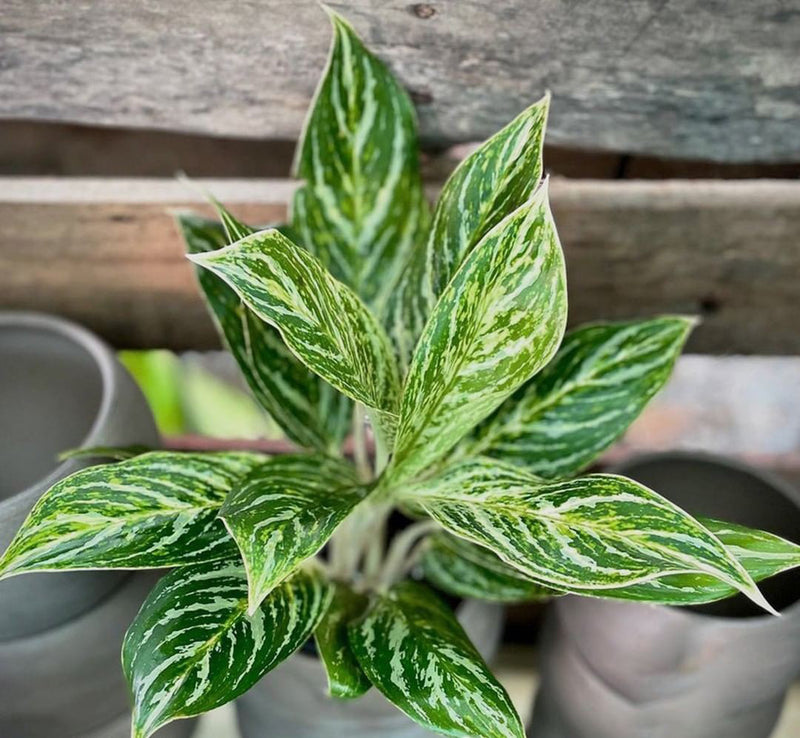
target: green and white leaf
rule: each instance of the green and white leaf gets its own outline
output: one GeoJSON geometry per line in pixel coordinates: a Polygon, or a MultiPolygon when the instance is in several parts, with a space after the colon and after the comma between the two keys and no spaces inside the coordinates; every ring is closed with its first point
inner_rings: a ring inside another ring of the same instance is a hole
{"type": "MultiPolygon", "coordinates": [[[[205,297],[222,337],[238,364],[256,400],[278,424],[290,439],[302,446],[322,451],[334,451],[347,434],[352,411],[349,400],[304,366],[286,346],[276,328],[257,317],[241,300],[234,290],[212,272],[198,268],[196,272],[205,297]]],[[[252,229],[240,223],[222,208],[219,213],[227,225],[188,213],[179,215],[178,223],[190,254],[198,254],[216,250],[228,244],[225,227],[234,234],[252,229]]]]}
{"type": "Polygon", "coordinates": [[[550,360],[563,336],[567,312],[566,279],[563,256],[548,202],[546,182],[532,198],[493,228],[472,251],[438,301],[416,348],[402,398],[401,417],[390,476],[396,483],[411,478],[448,452],[459,440],[550,360]]]}
{"type": "Polygon", "coordinates": [[[460,164],[445,183],[435,209],[432,226],[426,242],[420,243],[407,263],[397,286],[389,300],[386,323],[402,361],[407,362],[436,301],[467,256],[483,237],[504,218],[528,201],[540,182],[543,170],[542,151],[550,97],[546,95],[485,142],[460,164]]]}
{"type": "Polygon", "coordinates": [[[549,365],[503,404],[464,445],[463,455],[486,455],[518,464],[543,477],[558,478],[574,475],[592,461],[622,434],[669,378],[676,360],[695,322],[690,318],[668,316],[650,320],[589,325],[568,333],[556,355],[549,365]]]}
{"type": "Polygon", "coordinates": [[[560,590],[578,592],[634,585],[671,574],[707,574],[741,591],[766,610],[772,610],[743,566],[711,532],[677,506],[635,481],[615,475],[598,474],[567,481],[545,482],[518,467],[487,459],[477,459],[452,466],[437,477],[408,487],[404,493],[449,531],[461,537],[489,548],[507,563],[535,581],[560,590]]]}
{"type": "Polygon", "coordinates": [[[368,597],[354,590],[344,582],[330,581],[333,592],[331,603],[314,632],[316,645],[327,675],[330,696],[340,699],[352,699],[360,696],[370,689],[371,683],[359,665],[351,649],[348,636],[348,625],[363,614],[369,602],[368,597]]]}
{"type": "MultiPolygon", "coordinates": [[[[488,549],[443,533],[432,537],[422,562],[426,577],[437,587],[458,596],[513,602],[557,596],[563,594],[525,577],[521,572],[506,564],[488,549]]],[[[770,533],[706,518],[698,518],[698,522],[718,538],[738,560],[756,582],[800,566],[800,546],[770,533]]],[[[673,574],[618,589],[586,590],[579,593],[586,596],[647,602],[664,605],[681,606],[708,604],[737,594],[737,588],[706,574],[673,574]]]]}
{"type": "Polygon", "coordinates": [[[132,738],[147,738],[162,726],[177,719],[195,716],[220,706],[241,695],[308,640],[329,603],[330,591],[324,579],[312,569],[300,571],[276,588],[252,616],[247,615],[247,582],[239,561],[227,560],[177,569],[160,580],[145,602],[125,636],[122,652],[122,663],[133,704],[132,738]]]}
{"type": "Polygon", "coordinates": [[[489,550],[465,540],[445,533],[440,533],[431,537],[426,544],[426,549],[421,562],[426,579],[439,589],[459,597],[481,599],[509,603],[543,600],[559,595],[557,591],[523,577],[519,571],[505,563],[489,550]]]}
{"type": "Polygon", "coordinates": [[[430,220],[419,171],[415,110],[408,96],[383,63],[370,53],[346,20],[331,12],[334,37],[326,70],[311,107],[297,151],[295,175],[305,181],[293,200],[291,223],[301,237],[336,278],[353,288],[376,313],[394,288],[401,269],[415,245],[423,240],[430,220]]]}
{"type": "Polygon", "coordinates": [[[266,461],[266,456],[240,452],[196,454],[158,451],[147,453],[116,464],[106,464],[82,470],[58,482],[38,501],[0,561],[0,578],[35,571],[115,568],[120,569],[157,568],[204,562],[235,554],[235,546],[217,515],[226,496],[248,473],[266,461]]]}
{"type": "Polygon", "coordinates": [[[362,403],[370,410],[384,437],[391,441],[396,426],[399,385],[398,371],[390,344],[383,330],[355,293],[328,273],[319,261],[273,228],[247,237],[218,251],[189,255],[191,260],[222,278],[260,319],[276,327],[289,348],[302,363],[347,396],[362,403]]]}
{"type": "MultiPolygon", "coordinates": [[[[738,560],[756,582],[800,566],[800,546],[770,533],[706,518],[699,518],[700,522],[719,539],[738,560]]],[[[618,599],[653,602],[659,604],[681,606],[706,604],[727,598],[737,593],[737,589],[719,579],[703,574],[677,574],[659,578],[621,589],[592,593],[597,596],[618,599]]]]}
{"type": "Polygon", "coordinates": [[[219,513],[240,550],[249,582],[251,614],[272,589],[288,576],[305,560],[320,550],[339,524],[366,495],[366,489],[358,484],[354,468],[346,460],[316,455],[288,455],[274,457],[254,470],[229,494],[219,513]]]}
{"type": "Polygon", "coordinates": [[[362,668],[374,685],[396,706],[419,724],[435,732],[451,736],[494,738],[524,738],[523,726],[507,694],[491,673],[448,607],[427,586],[407,580],[396,585],[384,595],[376,595],[367,613],[349,627],[351,646],[362,668]]]}

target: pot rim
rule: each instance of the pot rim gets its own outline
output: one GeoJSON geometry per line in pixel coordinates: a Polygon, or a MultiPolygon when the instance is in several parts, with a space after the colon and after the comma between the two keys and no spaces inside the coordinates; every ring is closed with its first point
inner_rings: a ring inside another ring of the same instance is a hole
{"type": "MultiPolygon", "coordinates": [[[[25,330],[58,336],[67,340],[84,351],[92,359],[100,377],[101,395],[92,425],[78,447],[89,446],[101,433],[107,425],[119,391],[117,379],[117,362],[112,350],[99,338],[87,329],[69,320],[60,317],[42,313],[22,311],[0,311],[0,331],[7,328],[20,328],[25,330]]],[[[56,466],[48,473],[24,488],[0,501],[0,512],[13,501],[28,495],[38,495],[42,489],[48,488],[56,481],[77,471],[85,465],[78,459],[67,459],[56,466]]]]}
{"type": "MultiPolygon", "coordinates": [[[[702,450],[677,449],[664,451],[650,451],[633,455],[624,461],[613,465],[608,471],[625,476],[630,466],[655,461],[698,461],[726,468],[751,477],[769,486],[776,492],[789,500],[800,510],[800,491],[788,482],[769,471],[760,469],[738,459],[702,450]]],[[[779,617],[766,613],[749,617],[724,617],[702,613],[686,607],[652,604],[647,606],[670,611],[678,616],[722,626],[741,628],[745,627],[754,628],[780,623],[782,617],[797,615],[800,611],[800,597],[796,601],[781,611],[779,617]]],[[[615,600],[604,600],[611,603],[615,600]]],[[[649,603],[633,603],[643,605],[649,603]]]]}

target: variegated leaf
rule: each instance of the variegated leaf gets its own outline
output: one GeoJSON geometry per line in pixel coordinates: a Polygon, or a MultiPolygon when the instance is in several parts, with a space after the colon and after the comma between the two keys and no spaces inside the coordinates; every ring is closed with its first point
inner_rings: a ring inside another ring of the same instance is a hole
{"type": "Polygon", "coordinates": [[[523,726],[506,692],[493,676],[448,607],[427,586],[407,580],[396,585],[384,595],[376,595],[369,609],[362,618],[351,625],[349,630],[351,646],[362,668],[374,685],[396,706],[419,724],[436,732],[451,736],[494,738],[524,738],[523,726]]]}
{"type": "Polygon", "coordinates": [[[426,549],[421,563],[426,579],[439,589],[459,597],[481,599],[509,603],[548,599],[561,593],[526,578],[517,570],[505,563],[489,550],[465,540],[445,533],[433,535],[426,544],[426,549]]]}
{"type": "Polygon", "coordinates": [[[247,615],[247,583],[240,561],[225,561],[177,569],[160,580],[145,602],[125,636],[122,653],[122,664],[133,702],[132,738],[147,738],[162,726],[177,719],[199,715],[226,703],[242,694],[307,641],[329,603],[330,591],[325,581],[314,570],[301,570],[274,590],[252,617],[247,615]]]}
{"type": "Polygon", "coordinates": [[[576,592],[629,586],[671,574],[697,573],[712,576],[741,591],[765,609],[772,610],[743,566],[711,532],[677,506],[635,481],[620,476],[599,474],[561,482],[545,482],[518,467],[488,459],[477,459],[452,466],[437,477],[407,488],[404,493],[448,530],[494,551],[501,559],[534,580],[557,589],[576,592]]]}
{"type": "MultiPolygon", "coordinates": [[[[220,332],[256,399],[292,440],[302,446],[329,452],[337,448],[348,432],[352,411],[349,400],[304,366],[286,346],[276,328],[260,319],[244,305],[234,290],[212,272],[197,268],[197,276],[207,302],[220,332]]],[[[221,223],[190,214],[178,215],[178,223],[190,254],[194,254],[217,250],[230,243],[227,233],[232,237],[252,230],[231,216],[225,209],[220,208],[221,223]]]]}
{"type": "Polygon", "coordinates": [[[541,372],[504,403],[476,432],[475,437],[464,442],[463,455],[486,455],[518,464],[543,477],[556,478],[574,475],[594,459],[623,433],[670,376],[675,362],[695,321],[689,318],[668,316],[650,320],[589,325],[568,333],[552,362],[541,372]]]}
{"type": "Polygon", "coordinates": [[[485,142],[459,165],[444,185],[435,209],[432,226],[426,242],[419,245],[412,254],[388,303],[385,322],[395,343],[402,361],[408,361],[434,304],[466,257],[483,237],[504,218],[526,202],[539,184],[542,174],[542,148],[549,105],[548,94],[485,142]]]}
{"type": "Polygon", "coordinates": [[[220,511],[220,516],[239,547],[247,574],[250,594],[250,613],[254,611],[273,588],[289,575],[306,559],[320,550],[338,525],[366,495],[366,489],[358,485],[354,467],[344,460],[318,455],[287,455],[274,457],[254,470],[228,495],[220,511]]]}
{"type": "Polygon", "coordinates": [[[218,251],[189,255],[191,260],[224,279],[255,314],[278,329],[290,350],[311,370],[349,397],[364,404],[370,410],[385,438],[391,440],[396,426],[399,385],[398,371],[390,344],[383,330],[355,293],[332,277],[316,259],[273,228],[247,237],[218,251]]]}
{"type": "Polygon", "coordinates": [[[370,689],[371,683],[359,665],[351,649],[348,637],[348,625],[362,615],[369,602],[367,596],[355,591],[345,583],[332,581],[333,596],[330,605],[315,631],[315,639],[319,653],[327,675],[330,696],[341,699],[352,699],[360,696],[370,689]]]}
{"type": "MultiPolygon", "coordinates": [[[[738,560],[756,582],[790,569],[800,567],[800,546],[770,533],[710,519],[699,518],[700,522],[719,539],[738,560]]],[[[619,589],[586,593],[609,598],[631,600],[679,606],[708,604],[731,596],[737,593],[736,589],[723,581],[704,574],[675,574],[619,589]]]]}
{"type": "Polygon", "coordinates": [[[430,219],[419,172],[415,111],[407,94],[384,65],[367,50],[348,23],[331,12],[334,36],[326,70],[311,107],[296,155],[295,174],[306,182],[294,196],[291,223],[334,276],[350,286],[377,312],[396,284],[401,268],[414,245],[423,240],[430,219]]]}
{"type": "Polygon", "coordinates": [[[397,482],[411,478],[449,451],[462,437],[550,360],[562,338],[567,314],[566,283],[563,255],[549,208],[546,182],[532,198],[493,228],[471,252],[439,300],[417,345],[402,399],[401,418],[390,475],[397,482]]]}
{"type": "MultiPolygon", "coordinates": [[[[431,540],[422,562],[426,577],[439,588],[456,595],[511,602],[557,596],[563,594],[525,577],[521,572],[506,564],[488,549],[447,534],[437,534],[431,540]]],[[[793,568],[800,567],[800,546],[767,532],[706,518],[698,518],[698,522],[718,538],[738,560],[756,582],[793,568]]],[[[706,604],[727,598],[737,593],[737,589],[714,577],[704,574],[672,574],[623,588],[596,590],[581,590],[580,595],[647,602],[655,604],[679,606],[706,604]]]]}
{"type": "Polygon", "coordinates": [[[266,460],[266,456],[238,452],[201,454],[168,452],[150,452],[116,464],[101,465],[79,471],[55,484],[37,503],[0,561],[0,578],[31,571],[41,571],[114,568],[119,569],[155,568],[197,563],[235,554],[235,547],[217,514],[227,494],[250,472],[266,460]]]}

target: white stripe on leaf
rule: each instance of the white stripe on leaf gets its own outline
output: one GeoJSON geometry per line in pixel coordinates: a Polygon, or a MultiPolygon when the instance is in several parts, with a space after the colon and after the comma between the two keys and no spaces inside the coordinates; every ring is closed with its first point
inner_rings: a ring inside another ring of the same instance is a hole
{"type": "Polygon", "coordinates": [[[235,552],[235,545],[217,516],[226,495],[249,473],[268,459],[262,455],[239,452],[201,454],[170,452],[149,452],[119,463],[102,465],[82,470],[58,482],[40,498],[0,561],[0,578],[31,571],[42,571],[109,568],[122,569],[155,568],[203,562],[228,556],[235,552]]]}
{"type": "Polygon", "coordinates": [[[133,704],[132,738],[147,738],[164,725],[176,719],[198,715],[225,704],[245,692],[265,674],[303,645],[308,640],[330,602],[330,589],[314,569],[302,570],[276,588],[252,616],[247,615],[247,585],[244,571],[238,561],[227,560],[193,567],[180,568],[166,575],[149,595],[125,636],[122,653],[122,662],[133,704]]]}
{"type": "Polygon", "coordinates": [[[744,567],[711,531],[672,503],[637,482],[615,475],[593,475],[563,482],[546,482],[515,466],[481,458],[453,465],[437,476],[404,489],[403,497],[422,509],[452,533],[487,548],[531,579],[556,589],[575,592],[616,588],[650,581],[669,574],[705,574],[738,589],[766,610],[773,611],[744,567]]]}
{"type": "Polygon", "coordinates": [[[439,299],[417,345],[405,385],[395,453],[388,473],[391,480],[398,483],[413,477],[449,451],[465,435],[550,360],[563,336],[567,314],[566,279],[563,256],[549,207],[545,183],[530,200],[499,223],[474,248],[439,299]]]}
{"type": "Polygon", "coordinates": [[[351,625],[349,631],[351,647],[361,667],[374,685],[397,707],[418,723],[433,731],[452,736],[492,738],[524,738],[524,728],[506,692],[493,676],[448,607],[426,586],[409,580],[396,585],[384,595],[376,595],[364,616],[351,625]]]}

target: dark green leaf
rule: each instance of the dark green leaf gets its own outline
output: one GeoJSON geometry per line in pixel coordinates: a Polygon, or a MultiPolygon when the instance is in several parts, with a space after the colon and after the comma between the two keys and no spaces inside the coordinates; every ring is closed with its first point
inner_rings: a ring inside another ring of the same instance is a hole
{"type": "MultiPolygon", "coordinates": [[[[233,289],[211,271],[197,268],[197,276],[220,333],[239,366],[255,398],[291,439],[302,446],[323,451],[335,450],[347,434],[352,413],[350,401],[304,366],[285,345],[277,329],[263,321],[244,305],[233,289]]],[[[185,213],[177,218],[190,255],[220,249],[229,243],[222,223],[185,213]]],[[[228,228],[235,233],[238,222],[223,209],[228,228]]],[[[239,224],[241,230],[248,228],[239,224]]]]}
{"type": "Polygon", "coordinates": [[[668,379],[677,358],[695,321],[688,318],[669,316],[643,321],[589,325],[568,333],[552,362],[509,399],[483,424],[474,437],[464,442],[463,455],[487,455],[518,464],[543,477],[556,478],[574,475],[594,459],[621,435],[668,379]]]}
{"type": "Polygon", "coordinates": [[[334,594],[329,607],[316,629],[315,638],[318,650],[327,674],[330,695],[340,699],[351,699],[361,696],[371,687],[371,683],[360,667],[351,649],[348,637],[348,625],[364,613],[369,599],[343,582],[330,582],[334,594]]]}
{"type": "Polygon", "coordinates": [[[250,590],[250,612],[254,611],[269,592],[305,560],[320,550],[339,524],[366,495],[366,489],[358,485],[354,468],[346,461],[318,455],[288,455],[274,457],[254,470],[228,496],[220,512],[220,516],[238,545],[247,573],[250,590]]]}
{"type": "Polygon", "coordinates": [[[349,24],[332,12],[334,37],[326,71],[318,89],[297,150],[296,176],[306,181],[294,196],[291,223],[308,245],[334,276],[353,288],[373,309],[379,310],[396,283],[401,269],[414,245],[424,238],[429,218],[419,171],[415,113],[409,97],[382,62],[367,51],[349,24]]]}
{"type": "Polygon", "coordinates": [[[507,564],[487,549],[451,535],[442,533],[432,536],[427,545],[422,564],[426,579],[439,589],[462,598],[472,598],[511,603],[548,599],[561,593],[523,577],[520,572],[507,564]]]}
{"type": "Polygon", "coordinates": [[[524,738],[523,726],[506,692],[493,676],[448,607],[426,586],[410,581],[396,584],[385,596],[377,596],[364,616],[349,627],[350,643],[360,665],[371,681],[392,703],[414,720],[433,731],[452,736],[492,738],[524,738]]]}
{"type": "Polygon", "coordinates": [[[163,578],[148,597],[124,638],[122,662],[134,706],[132,738],[147,738],[160,727],[176,719],[199,715],[226,703],[242,694],[307,641],[329,603],[330,591],[322,578],[312,569],[300,571],[273,590],[262,606],[251,616],[247,615],[247,582],[240,562],[229,560],[175,570],[163,578]]]}

